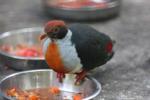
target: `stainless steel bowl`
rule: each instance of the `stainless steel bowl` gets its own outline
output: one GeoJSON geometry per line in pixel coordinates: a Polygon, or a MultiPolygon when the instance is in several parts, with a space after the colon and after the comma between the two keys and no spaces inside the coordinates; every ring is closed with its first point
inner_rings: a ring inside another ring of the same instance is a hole
{"type": "MultiPolygon", "coordinates": [[[[32,45],[37,44],[41,45],[40,41],[38,40],[39,36],[42,31],[42,28],[26,28],[24,29],[23,29],[7,32],[1,34],[0,37],[0,46],[7,44],[8,45],[14,46],[18,44],[18,43],[21,44],[23,43],[32,45]]],[[[45,58],[35,57],[21,57],[13,55],[10,54],[1,50],[0,51],[0,59],[1,63],[9,67],[11,67],[18,70],[24,70],[35,69],[48,68],[46,63],[44,59],[45,58]]]]}
{"type": "MultiPolygon", "coordinates": [[[[53,16],[57,18],[67,19],[71,20],[84,21],[88,21],[102,19],[110,18],[118,15],[120,11],[121,4],[121,0],[103,0],[107,2],[105,7],[100,7],[96,8],[98,7],[87,6],[80,8],[76,9],[78,8],[61,7],[53,5],[53,1],[54,2],[58,3],[56,2],[59,1],[57,2],[62,1],[64,0],[45,0],[42,0],[45,12],[51,16],[53,16]]],[[[67,1],[65,0],[63,1],[66,2],[66,3],[72,1],[76,1],[74,0],[69,0],[67,1]]],[[[98,2],[103,1],[101,0],[93,0],[94,2],[98,2]]]]}
{"type": "Polygon", "coordinates": [[[0,94],[6,99],[11,100],[11,98],[6,95],[6,91],[11,88],[15,88],[14,87],[24,90],[40,88],[44,88],[52,86],[56,86],[60,88],[62,91],[66,91],[65,92],[61,92],[61,95],[57,98],[54,100],[63,100],[63,96],[66,95],[67,95],[68,99],[71,100],[72,96],[73,95],[69,93],[79,93],[79,92],[83,93],[84,97],[84,99],[82,100],[89,100],[93,99],[99,94],[101,90],[101,86],[99,82],[98,82],[93,78],[88,76],[83,83],[84,84],[78,85],[74,85],[75,80],[75,76],[70,74],[66,75],[65,79],[64,79],[63,83],[59,83],[56,77],[56,73],[51,70],[48,70],[45,69],[41,70],[34,70],[21,72],[10,75],[3,79],[0,83],[0,94]]]}

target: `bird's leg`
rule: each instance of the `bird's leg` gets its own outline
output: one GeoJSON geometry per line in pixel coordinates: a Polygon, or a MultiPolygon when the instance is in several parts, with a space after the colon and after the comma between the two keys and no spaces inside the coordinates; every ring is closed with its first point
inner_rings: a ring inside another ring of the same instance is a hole
{"type": "Polygon", "coordinates": [[[62,83],[63,82],[63,78],[65,78],[65,73],[58,73],[57,71],[57,77],[60,83],[61,82],[62,83]]]}
{"type": "Polygon", "coordinates": [[[86,70],[83,70],[79,73],[75,73],[77,74],[75,84],[77,84],[75,85],[80,84],[80,82],[84,80],[87,72],[86,70]]]}

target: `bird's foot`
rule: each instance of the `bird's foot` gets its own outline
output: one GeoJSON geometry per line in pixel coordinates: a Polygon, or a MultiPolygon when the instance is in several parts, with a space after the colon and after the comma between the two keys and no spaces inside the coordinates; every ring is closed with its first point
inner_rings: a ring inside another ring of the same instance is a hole
{"type": "Polygon", "coordinates": [[[65,73],[57,73],[57,77],[60,83],[64,82],[63,81],[63,78],[65,78],[65,73]]]}
{"type": "Polygon", "coordinates": [[[83,70],[79,73],[75,73],[77,74],[76,78],[75,85],[79,85],[85,78],[87,71],[83,70]]]}

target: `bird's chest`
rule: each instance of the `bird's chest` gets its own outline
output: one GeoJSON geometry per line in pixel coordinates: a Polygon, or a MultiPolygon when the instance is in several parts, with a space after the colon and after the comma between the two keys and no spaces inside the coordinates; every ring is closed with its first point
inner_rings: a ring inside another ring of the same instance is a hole
{"type": "Polygon", "coordinates": [[[56,70],[57,71],[61,70],[65,70],[69,72],[77,72],[81,70],[82,66],[82,64],[80,62],[80,58],[79,58],[76,50],[74,45],[72,44],[70,40],[60,40],[62,41],[57,41],[54,43],[53,43],[49,41],[49,43],[45,43],[45,58],[49,66],[53,67],[52,69],[56,70]]]}
{"type": "Polygon", "coordinates": [[[65,69],[64,70],[64,65],[62,61],[61,55],[60,54],[59,49],[56,43],[50,43],[47,48],[47,50],[45,54],[45,58],[49,66],[53,68],[51,69],[53,69],[58,72],[64,71],[65,69]]]}

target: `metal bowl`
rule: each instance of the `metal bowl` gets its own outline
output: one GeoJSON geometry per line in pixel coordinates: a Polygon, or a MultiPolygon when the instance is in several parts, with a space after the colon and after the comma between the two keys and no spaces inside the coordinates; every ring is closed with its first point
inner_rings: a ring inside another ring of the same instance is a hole
{"type": "MultiPolygon", "coordinates": [[[[91,21],[96,20],[109,18],[119,15],[121,3],[121,0],[105,0],[106,2],[106,6],[104,7],[97,7],[87,6],[80,8],[62,7],[56,6],[51,3],[55,2],[60,0],[42,0],[44,8],[44,9],[46,12],[48,14],[55,17],[65,19],[80,21],[91,21]]],[[[103,0],[92,0],[95,2],[101,1],[103,0]]],[[[66,1],[66,0],[63,1],[66,2],[66,3],[72,1],[70,0],[66,1]]]]}
{"type": "MultiPolygon", "coordinates": [[[[18,44],[18,43],[21,44],[28,44],[32,45],[37,44],[41,45],[40,41],[38,40],[39,36],[42,31],[42,28],[27,28],[23,29],[7,32],[1,34],[0,37],[0,46],[5,45],[5,44],[8,45],[14,46],[18,44]]],[[[46,63],[44,59],[45,58],[35,57],[23,57],[12,55],[8,53],[1,50],[0,51],[0,59],[1,63],[9,67],[13,68],[17,70],[24,70],[44,68],[48,68],[46,63]]]]}
{"type": "Polygon", "coordinates": [[[63,83],[58,82],[57,78],[56,77],[56,73],[51,70],[45,69],[41,70],[34,70],[21,72],[10,75],[3,79],[0,83],[0,94],[6,99],[11,100],[11,98],[6,95],[6,91],[11,88],[18,88],[24,90],[40,88],[48,88],[52,86],[56,86],[60,88],[61,90],[66,92],[61,92],[61,95],[57,98],[54,99],[57,100],[63,100],[63,96],[65,95],[65,96],[67,95],[68,100],[72,100],[72,94],[69,93],[83,93],[84,97],[84,99],[82,100],[89,100],[93,99],[99,94],[101,90],[101,86],[99,82],[94,79],[94,78],[87,76],[84,82],[80,85],[74,85],[75,79],[75,75],[69,74],[67,74],[63,82],[63,83]]]}

